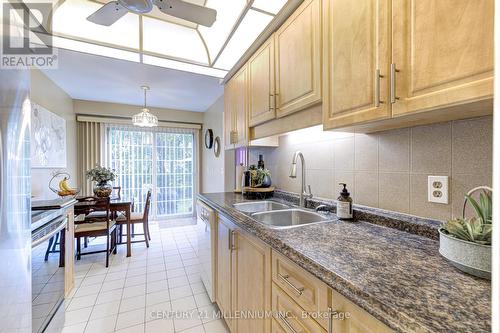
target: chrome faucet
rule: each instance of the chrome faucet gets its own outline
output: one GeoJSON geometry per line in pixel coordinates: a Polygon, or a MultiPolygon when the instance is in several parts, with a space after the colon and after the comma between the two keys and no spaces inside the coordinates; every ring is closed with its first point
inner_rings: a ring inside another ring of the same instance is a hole
{"type": "Polygon", "coordinates": [[[301,173],[302,171],[301,184],[301,189],[299,205],[303,207],[305,207],[305,198],[310,198],[314,195],[311,192],[311,188],[309,184],[306,191],[306,176],[305,174],[306,168],[305,160],[303,155],[300,151],[296,151],[293,156],[291,169],[289,177],[291,178],[295,178],[297,177],[296,172],[297,174],[297,159],[300,157],[302,168],[301,173]]]}

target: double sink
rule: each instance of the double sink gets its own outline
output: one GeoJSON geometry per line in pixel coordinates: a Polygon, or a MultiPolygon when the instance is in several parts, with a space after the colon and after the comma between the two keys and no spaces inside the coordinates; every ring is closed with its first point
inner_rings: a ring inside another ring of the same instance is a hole
{"type": "Polygon", "coordinates": [[[295,207],[285,204],[268,200],[261,201],[254,201],[237,203],[233,205],[235,209],[248,215],[258,222],[270,228],[277,229],[283,229],[297,227],[303,225],[331,221],[333,220],[332,216],[320,214],[310,210],[295,207]]]}

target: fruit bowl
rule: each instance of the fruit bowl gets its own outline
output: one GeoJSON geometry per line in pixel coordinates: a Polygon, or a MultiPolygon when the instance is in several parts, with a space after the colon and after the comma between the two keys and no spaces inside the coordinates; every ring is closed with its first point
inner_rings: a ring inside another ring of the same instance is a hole
{"type": "Polygon", "coordinates": [[[80,188],[73,188],[69,186],[68,182],[72,177],[66,172],[56,172],[53,176],[49,182],[49,186],[50,190],[62,198],[75,198],[80,192],[80,188]],[[57,182],[57,188],[53,183],[57,182]]]}

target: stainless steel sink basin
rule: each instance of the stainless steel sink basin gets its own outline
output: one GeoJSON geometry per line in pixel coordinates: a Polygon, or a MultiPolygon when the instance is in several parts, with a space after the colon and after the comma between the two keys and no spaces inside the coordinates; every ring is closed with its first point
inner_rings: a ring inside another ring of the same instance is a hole
{"type": "Polygon", "coordinates": [[[289,206],[284,204],[267,200],[262,201],[246,202],[232,204],[236,209],[242,212],[248,213],[263,212],[281,209],[289,208],[289,206]]]}
{"type": "Polygon", "coordinates": [[[310,211],[299,209],[294,208],[292,209],[278,210],[265,212],[261,212],[255,213],[251,215],[254,219],[270,228],[281,229],[294,227],[306,224],[324,222],[332,220],[330,217],[326,216],[310,211]]]}

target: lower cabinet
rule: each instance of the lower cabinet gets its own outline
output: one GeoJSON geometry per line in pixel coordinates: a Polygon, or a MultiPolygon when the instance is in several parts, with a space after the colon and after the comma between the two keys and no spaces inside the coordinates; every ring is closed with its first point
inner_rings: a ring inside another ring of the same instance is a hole
{"type": "Polygon", "coordinates": [[[227,324],[233,333],[234,331],[232,318],[232,288],[233,284],[232,271],[232,239],[234,230],[232,230],[230,223],[221,216],[219,215],[217,233],[217,266],[216,301],[220,310],[225,318],[227,324]]]}
{"type": "Polygon", "coordinates": [[[384,324],[337,292],[332,290],[331,293],[331,309],[333,310],[332,325],[331,331],[337,333],[389,333],[394,332],[384,324]]]}
{"type": "Polygon", "coordinates": [[[216,300],[220,310],[224,314],[226,322],[232,333],[269,333],[271,329],[271,319],[268,315],[271,309],[271,248],[259,240],[236,229],[232,223],[221,216],[218,224],[217,275],[217,283],[216,300]]]}
{"type": "Polygon", "coordinates": [[[243,231],[223,216],[219,214],[217,238],[217,266],[216,301],[231,332],[232,333],[382,333],[393,332],[387,326],[309,273],[255,237],[243,231]]]}
{"type": "MultiPolygon", "coordinates": [[[[301,332],[306,333],[326,333],[327,331],[310,316],[309,313],[302,308],[289,296],[280,288],[275,284],[273,282],[272,293],[272,309],[275,314],[278,325],[274,326],[280,326],[283,331],[291,333],[301,332]]],[[[275,332],[281,332],[278,328],[275,332]]]]}
{"type": "Polygon", "coordinates": [[[236,333],[252,333],[259,332],[266,333],[270,332],[271,319],[266,316],[270,313],[271,307],[270,301],[271,287],[271,250],[268,246],[253,237],[244,234],[238,231],[235,235],[234,253],[233,254],[234,262],[233,268],[235,272],[234,294],[235,308],[239,313],[240,318],[236,322],[236,333]]]}

